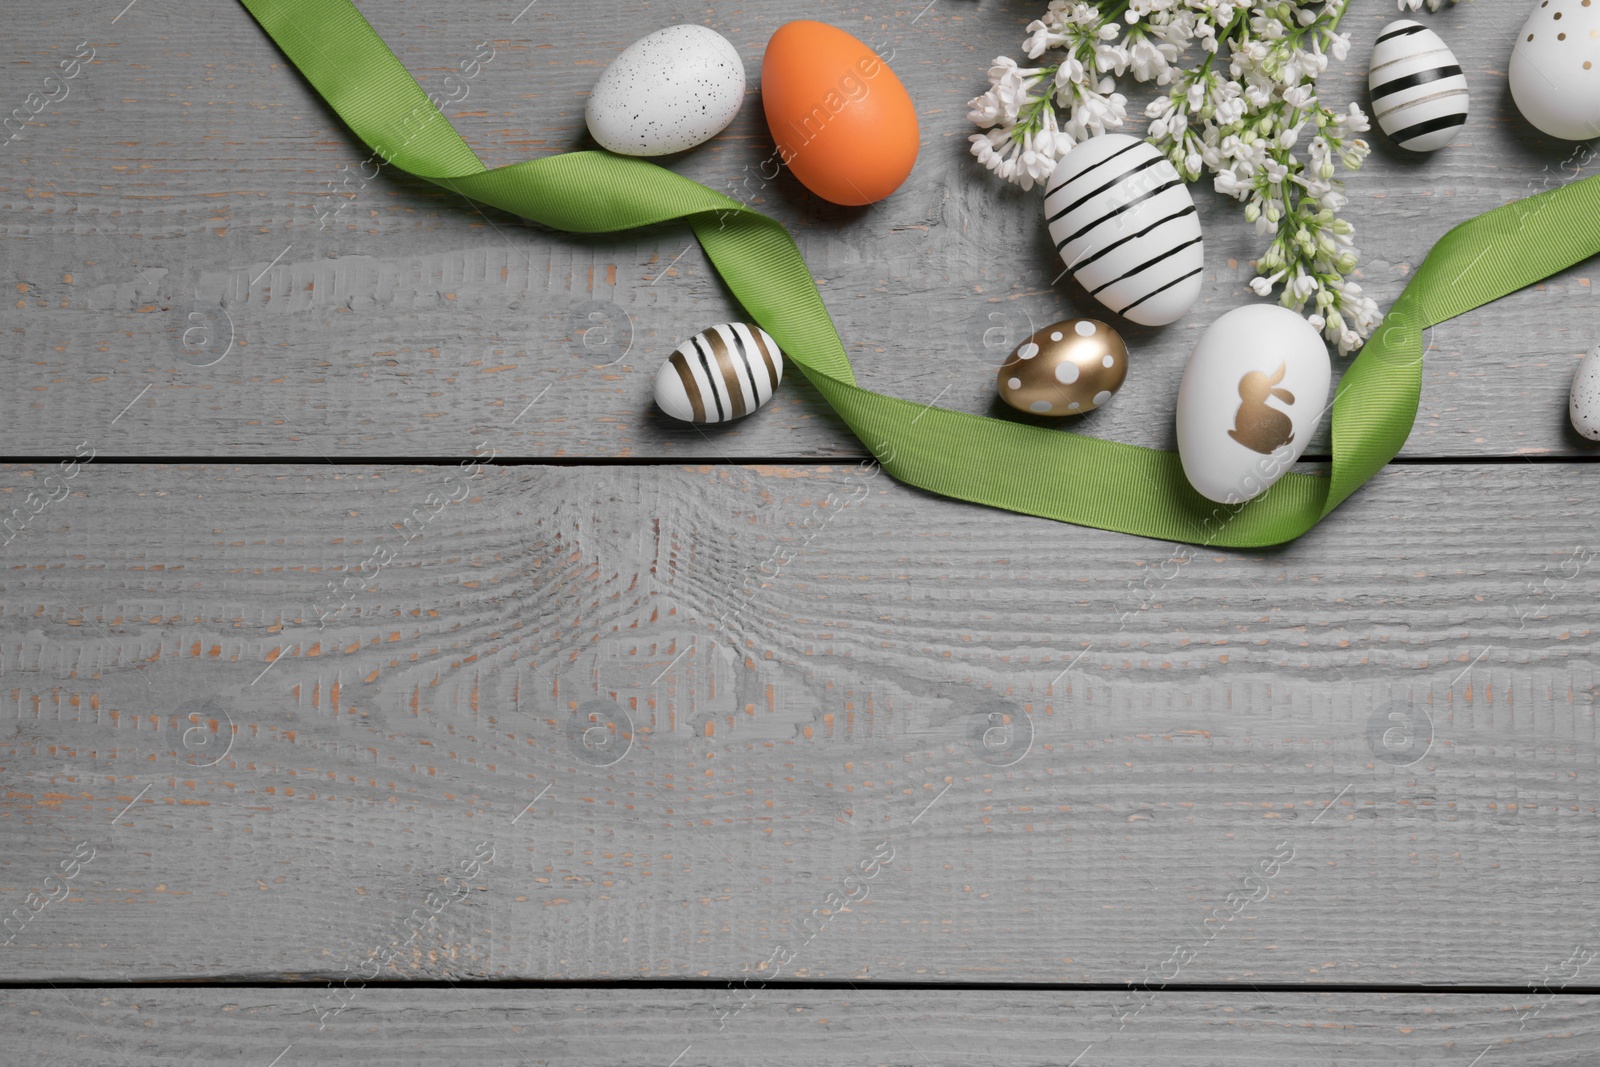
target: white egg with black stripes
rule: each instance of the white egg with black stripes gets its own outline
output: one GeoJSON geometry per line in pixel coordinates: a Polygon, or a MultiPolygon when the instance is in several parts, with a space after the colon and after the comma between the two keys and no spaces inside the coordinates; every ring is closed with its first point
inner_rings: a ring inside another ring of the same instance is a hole
{"type": "Polygon", "coordinates": [[[1390,23],[1379,35],[1372,54],[1368,77],[1371,107],[1379,127],[1401,148],[1420,153],[1433,152],[1450,144],[1469,118],[1469,87],[1455,54],[1433,30],[1416,22],[1402,19],[1390,23]]]}
{"type": "Polygon", "coordinates": [[[1067,152],[1046,184],[1045,215],[1050,238],[1062,260],[1080,284],[1104,306],[1135,323],[1158,327],[1178,320],[1194,305],[1202,289],[1205,248],[1194,202],[1175,166],[1154,145],[1129,135],[1109,133],[1084,141],[1067,152]]]}
{"type": "Polygon", "coordinates": [[[782,380],[784,357],[775,340],[757,325],[742,323],[726,323],[709,327],[680,344],[659,370],[654,387],[654,399],[663,412],[677,420],[703,425],[727,422],[752,413],[767,403],[782,380]]]}

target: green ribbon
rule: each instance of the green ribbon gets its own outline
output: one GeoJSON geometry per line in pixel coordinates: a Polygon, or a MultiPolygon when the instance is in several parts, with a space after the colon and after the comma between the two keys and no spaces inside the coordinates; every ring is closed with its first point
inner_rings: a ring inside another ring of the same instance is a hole
{"type": "Polygon", "coordinates": [[[574,152],[487,169],[349,0],[240,0],[298,69],[361,140],[394,165],[441,186],[552,228],[579,233],[614,232],[679,219],[689,222],[709,259],[750,317],[764,327],[889,473],[902,482],[946,496],[1047,518],[1166,540],[1251,548],[1290,541],[1309,530],[1397,454],[1410,433],[1419,403],[1424,330],[1561,271],[1600,250],[1600,176],[1498,208],[1458,226],[1439,241],[1339,384],[1332,410],[1332,467],[1328,476],[1287,473],[1268,491],[1245,505],[1215,505],[1188,486],[1177,454],[905,401],[860,387],[802,256],[783,225],[721,194],[643,160],[590,151],[574,152]]]}

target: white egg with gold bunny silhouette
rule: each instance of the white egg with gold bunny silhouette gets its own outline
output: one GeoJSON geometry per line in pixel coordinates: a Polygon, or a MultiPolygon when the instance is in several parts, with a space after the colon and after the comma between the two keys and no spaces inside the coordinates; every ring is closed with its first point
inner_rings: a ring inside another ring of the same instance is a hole
{"type": "Polygon", "coordinates": [[[1201,337],[1181,381],[1176,410],[1176,435],[1183,471],[1196,492],[1213,501],[1228,504],[1243,503],[1263,493],[1290,469],[1307,447],[1327,409],[1332,366],[1320,333],[1301,316],[1278,305],[1256,304],[1235,309],[1216,320],[1201,337]]]}

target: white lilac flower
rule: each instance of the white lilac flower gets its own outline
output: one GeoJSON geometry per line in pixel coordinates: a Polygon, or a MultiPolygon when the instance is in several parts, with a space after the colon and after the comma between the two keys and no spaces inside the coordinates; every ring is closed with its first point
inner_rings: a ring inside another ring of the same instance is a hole
{"type": "MultiPolygon", "coordinates": [[[[1338,111],[1322,103],[1315,84],[1331,62],[1345,61],[1350,38],[1336,30],[1351,0],[1052,0],[1041,18],[1030,24],[1023,51],[1040,65],[1026,68],[1003,56],[989,70],[990,89],[970,102],[969,119],[984,132],[971,135],[972,152],[982,166],[1026,189],[1044,184],[1060,158],[1078,142],[1124,125],[1128,101],[1116,86],[1119,76],[1168,88],[1144,109],[1148,138],[1192,182],[1208,171],[1218,192],[1242,202],[1245,218],[1272,241],[1258,259],[1251,289],[1264,297],[1281,288],[1280,302],[1303,313],[1343,354],[1358,349],[1380,320],[1377,306],[1350,277],[1359,261],[1351,224],[1337,215],[1348,203],[1337,173],[1359,168],[1371,149],[1360,137],[1371,125],[1357,103],[1338,111]]],[[[1401,9],[1438,8],[1451,0],[1397,0],[1401,9]]]]}

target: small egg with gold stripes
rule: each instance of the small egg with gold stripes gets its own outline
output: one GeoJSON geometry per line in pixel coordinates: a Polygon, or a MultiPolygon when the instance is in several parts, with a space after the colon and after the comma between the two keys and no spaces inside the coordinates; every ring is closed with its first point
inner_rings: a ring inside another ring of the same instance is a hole
{"type": "Polygon", "coordinates": [[[1122,385],[1127,374],[1127,350],[1123,339],[1108,324],[1092,319],[1070,319],[1044,327],[1022,343],[999,369],[997,383],[1000,399],[1015,409],[1032,414],[1054,416],[1076,415],[1091,411],[1107,403],[1122,385]]]}
{"type": "Polygon", "coordinates": [[[754,324],[730,323],[711,326],[679,345],[657,374],[654,389],[655,402],[671,418],[698,424],[716,424],[740,418],[767,404],[782,379],[784,362],[782,352],[771,336],[754,324]]]}

